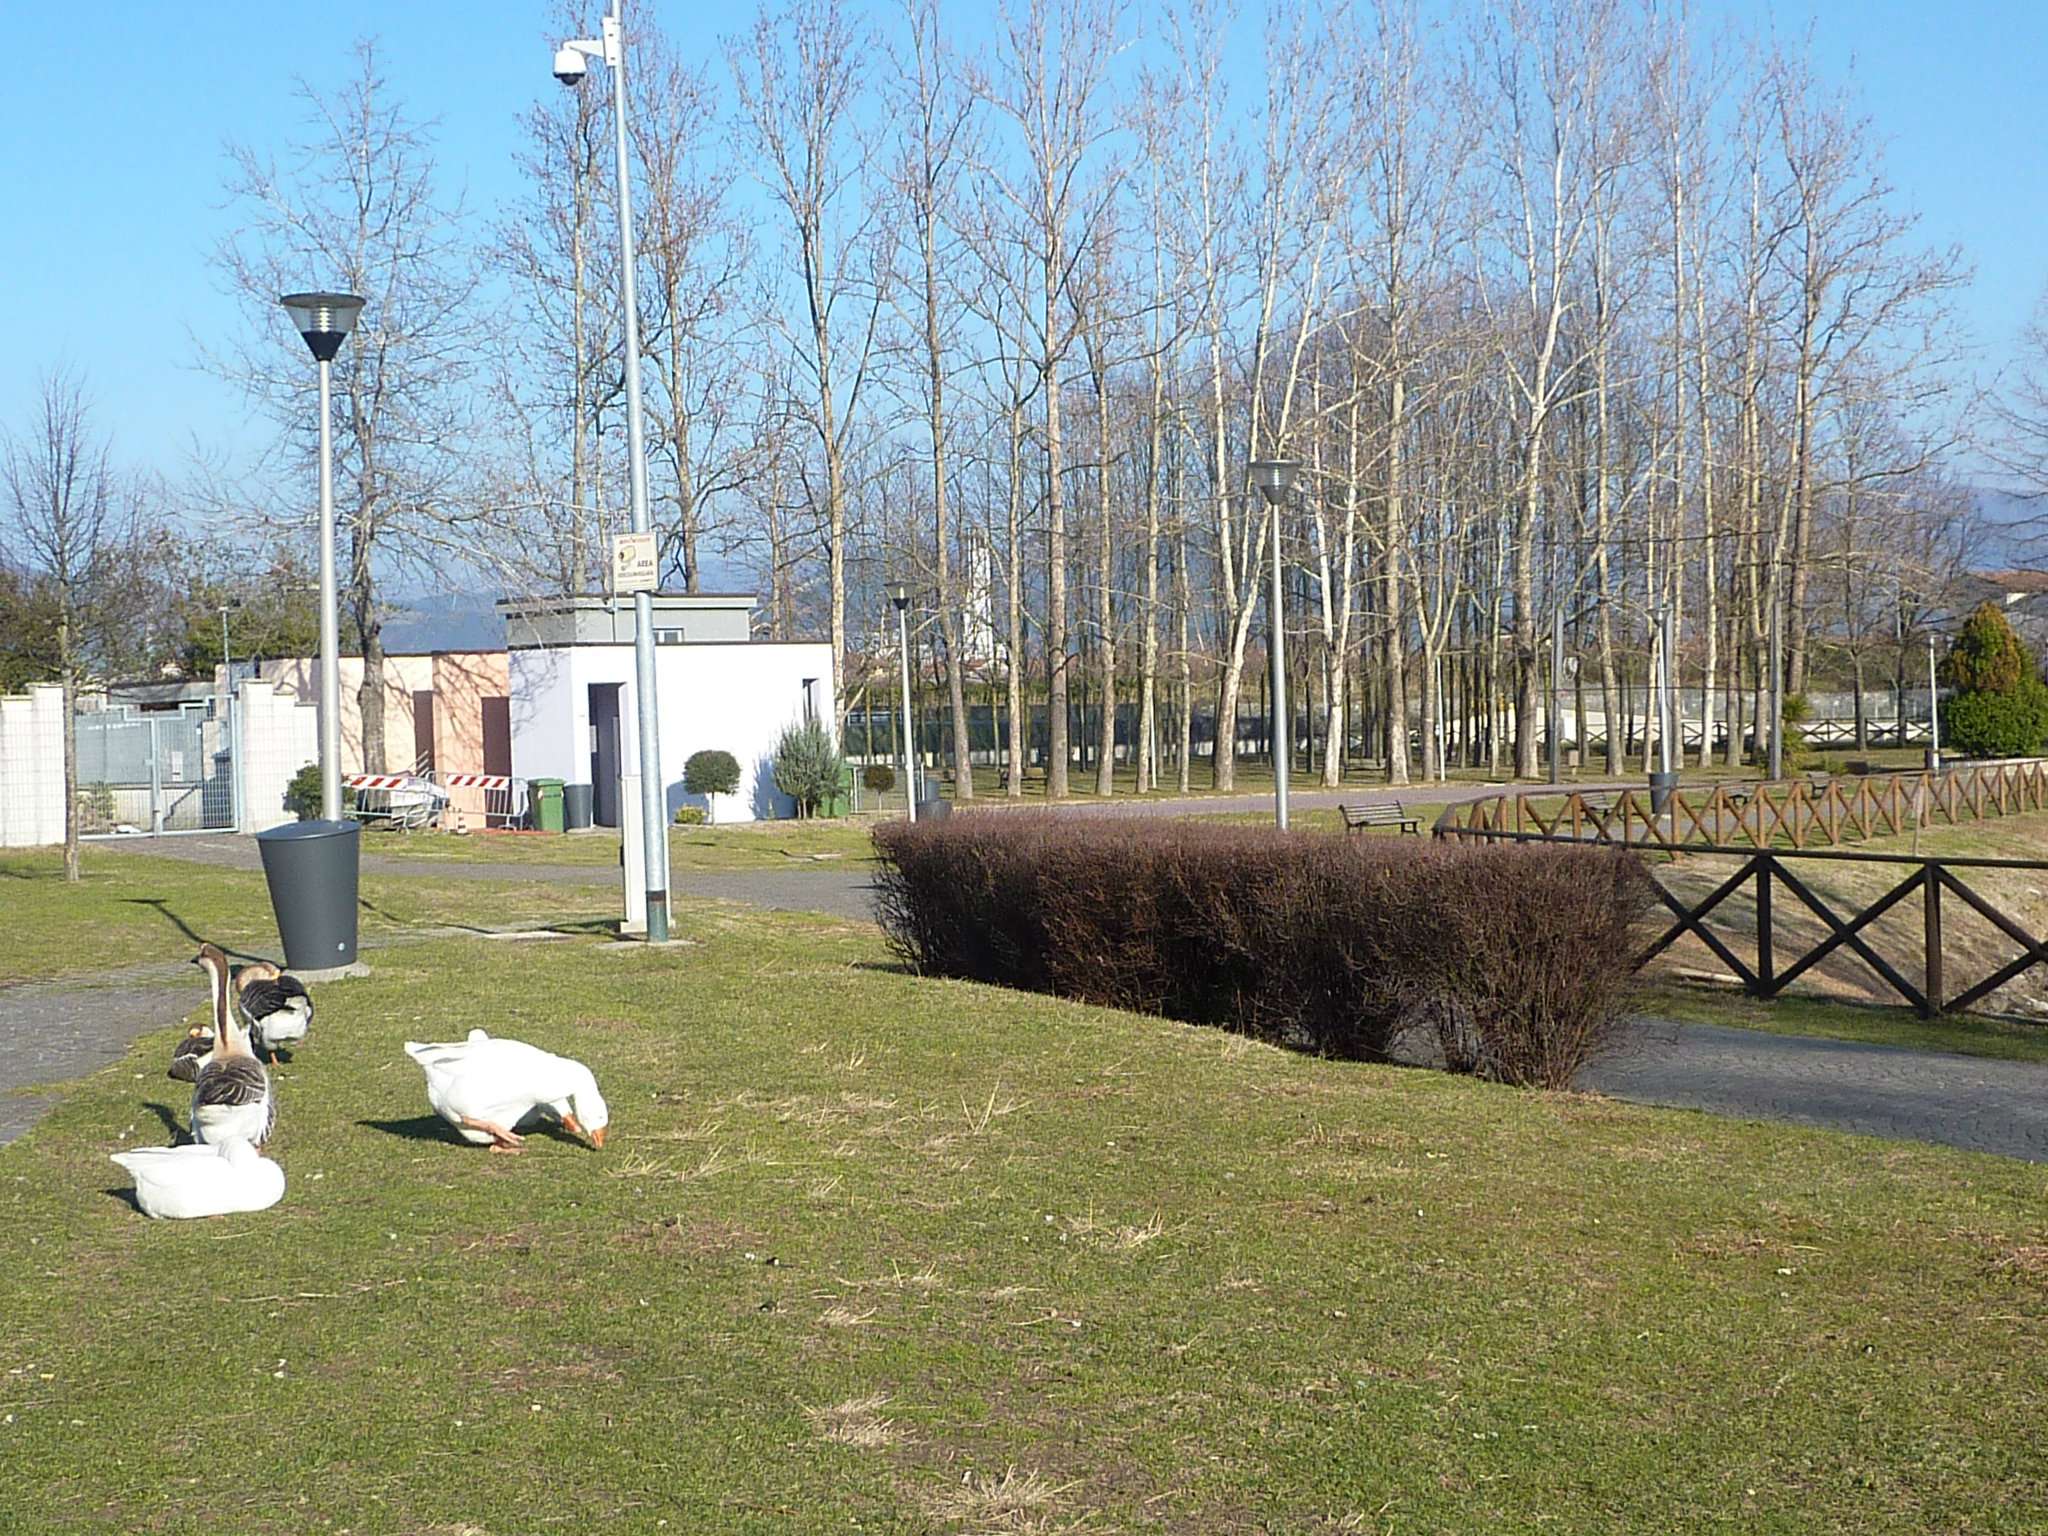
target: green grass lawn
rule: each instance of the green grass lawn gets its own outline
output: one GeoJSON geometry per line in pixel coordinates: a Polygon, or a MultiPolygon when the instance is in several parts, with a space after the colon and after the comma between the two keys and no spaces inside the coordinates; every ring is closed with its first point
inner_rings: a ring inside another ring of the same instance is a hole
{"type": "MultiPolygon", "coordinates": [[[[0,849],[0,982],[87,975],[148,962],[190,958],[203,937],[236,952],[276,952],[277,936],[262,875],[178,859],[90,847],[84,853],[84,878],[76,885],[63,881],[60,851],[0,849]]],[[[472,879],[366,875],[360,880],[361,934],[367,940],[459,922],[493,928],[616,917],[621,903],[616,891],[603,886],[507,881],[481,893],[472,879]]]]}
{"type": "MultiPolygon", "coordinates": [[[[768,821],[670,830],[671,869],[676,871],[713,872],[792,867],[806,861],[864,860],[871,857],[870,820],[813,820],[768,821]]],[[[540,864],[613,868],[619,863],[619,833],[606,828],[570,833],[477,833],[462,835],[428,832],[367,831],[362,842],[364,853],[394,858],[472,863],[540,864]]]]}
{"type": "MultiPolygon", "coordinates": [[[[130,1209],[108,1151],[162,1139],[183,1098],[163,1074],[168,1032],[78,1086],[0,1160],[0,1529],[293,1532],[754,1531],[2016,1531],[2048,1524],[2048,1460],[2037,1431],[2048,1388],[2048,1170],[2017,1162],[1296,1057],[1212,1031],[901,973],[866,926],[686,904],[677,951],[437,939],[378,952],[373,977],[321,989],[315,1039],[278,1076],[285,1203],[258,1215],[158,1225],[130,1209]],[[442,1134],[402,1040],[454,1038],[477,1024],[590,1060],[614,1108],[605,1152],[540,1135],[515,1159],[458,1146],[442,1134]]],[[[261,882],[224,873],[202,920],[216,938],[262,920],[261,882]]]]}

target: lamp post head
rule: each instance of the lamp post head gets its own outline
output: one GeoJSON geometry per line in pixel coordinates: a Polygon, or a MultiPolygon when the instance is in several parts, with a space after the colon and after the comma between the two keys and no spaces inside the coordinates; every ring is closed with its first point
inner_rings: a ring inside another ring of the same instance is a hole
{"type": "Polygon", "coordinates": [[[354,328],[365,301],[359,296],[339,293],[310,292],[282,295],[279,301],[291,316],[314,357],[320,362],[330,362],[337,354],[342,343],[354,328]]]}
{"type": "Polygon", "coordinates": [[[888,583],[885,589],[886,594],[899,613],[906,611],[910,601],[910,594],[906,585],[900,581],[888,583]]]}
{"type": "Polygon", "coordinates": [[[1281,458],[1252,461],[1249,466],[1250,478],[1270,506],[1278,506],[1283,502],[1292,486],[1300,468],[1299,460],[1281,458]]]}

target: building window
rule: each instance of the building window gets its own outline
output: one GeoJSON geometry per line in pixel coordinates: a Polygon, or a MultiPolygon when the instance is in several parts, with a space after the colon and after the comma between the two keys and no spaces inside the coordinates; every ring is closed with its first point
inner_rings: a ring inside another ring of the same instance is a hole
{"type": "Polygon", "coordinates": [[[680,628],[657,628],[655,632],[655,640],[657,645],[679,645],[684,643],[684,631],[680,628]]]}

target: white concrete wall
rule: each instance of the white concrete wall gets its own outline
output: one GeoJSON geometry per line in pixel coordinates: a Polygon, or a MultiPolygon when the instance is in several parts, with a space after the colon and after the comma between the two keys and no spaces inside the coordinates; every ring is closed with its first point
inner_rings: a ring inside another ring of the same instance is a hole
{"type": "Polygon", "coordinates": [[[57,684],[38,684],[24,694],[0,698],[0,846],[25,847],[62,843],[65,831],[63,776],[63,689],[57,684]]]}
{"type": "Polygon", "coordinates": [[[318,707],[278,692],[270,682],[245,680],[238,686],[236,699],[241,803],[237,813],[240,831],[255,833],[295,819],[283,806],[284,793],[291,780],[306,763],[318,761],[318,707]]]}
{"type": "MultiPolygon", "coordinates": [[[[830,645],[733,642],[659,646],[656,656],[665,805],[671,814],[679,805],[704,803],[682,790],[683,768],[688,756],[701,749],[730,751],[741,766],[741,792],[719,798],[715,816],[723,822],[789,817],[794,803],[774,788],[771,758],[784,727],[804,718],[804,678],[818,679],[813,699],[820,719],[831,729],[833,689],[830,645]]],[[[637,766],[637,718],[630,644],[513,651],[510,658],[513,771],[516,777],[555,776],[571,783],[588,782],[591,750],[587,689],[594,684],[621,683],[621,749],[628,772],[637,766]]]]}

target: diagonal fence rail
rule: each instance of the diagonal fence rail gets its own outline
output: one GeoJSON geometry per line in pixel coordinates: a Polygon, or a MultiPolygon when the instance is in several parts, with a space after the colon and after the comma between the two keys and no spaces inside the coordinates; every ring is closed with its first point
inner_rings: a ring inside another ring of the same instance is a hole
{"type": "MultiPolygon", "coordinates": [[[[1660,815],[1630,804],[1634,791],[1603,804],[1594,796],[1570,796],[1583,804],[1521,810],[1524,826],[1508,825],[1513,801],[1538,797],[1498,796],[1474,806],[1454,806],[1436,823],[1435,836],[1509,842],[1573,841],[1739,858],[1739,867],[1702,896],[1675,888],[1668,864],[1651,870],[1653,885],[1672,922],[1635,960],[1639,970],[1689,935],[1698,939],[1754,997],[1772,999],[1840,950],[1855,955],[1885,987],[1924,1018],[1969,1011],[2037,966],[2048,965],[2048,944],[1968,880],[1971,870],[2006,869],[2048,876],[2048,862],[1984,857],[1935,857],[1776,845],[1763,839],[1792,836],[1784,807],[1803,803],[1792,796],[1756,813],[1744,824],[1757,840],[1747,844],[1675,838],[1672,823],[1703,832],[1722,823],[1683,818],[1713,815],[1720,787],[1697,808],[1668,803],[1660,815]],[[1949,902],[1961,902],[2017,948],[2017,954],[1954,993],[1948,991],[1944,922],[1949,902]],[[1898,875],[1880,894],[1852,905],[1818,891],[1792,867],[1797,860],[1890,866],[1898,875]],[[1895,908],[1917,904],[1921,919],[1903,950],[1899,932],[1881,935],[1875,925],[1895,908]],[[1821,922],[1818,940],[1794,931],[1781,914],[1781,897],[1821,922]],[[1726,903],[1746,890],[1751,892],[1754,922],[1727,921],[1726,903]]],[[[2039,764],[2005,765],[1969,784],[1960,772],[1938,785],[1939,775],[1900,776],[1870,802],[1883,807],[1911,777],[1926,779],[1930,803],[1950,807],[1949,820],[1962,820],[1961,807],[1992,815],[2042,808],[2048,787],[2039,764]]],[[[1910,831],[1915,822],[1885,818],[1877,824],[1895,831],[1910,831]]],[[[1840,842],[1839,829],[1817,819],[1815,827],[1840,842]]]]}
{"type": "Polygon", "coordinates": [[[1935,771],[1841,779],[1824,775],[1774,782],[1721,783],[1654,794],[1638,788],[1615,792],[1508,791],[1450,805],[1434,826],[1437,837],[1513,835],[1667,849],[1746,847],[1758,850],[1834,848],[1939,824],[1952,825],[2048,809],[2048,761],[2028,760],[1959,766],[1935,771]]]}

